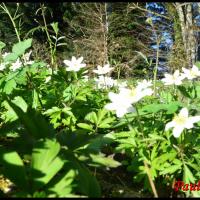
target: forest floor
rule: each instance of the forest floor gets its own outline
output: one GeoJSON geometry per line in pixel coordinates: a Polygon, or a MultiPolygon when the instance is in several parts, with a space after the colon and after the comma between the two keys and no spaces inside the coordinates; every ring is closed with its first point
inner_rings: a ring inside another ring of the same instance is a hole
{"type": "MultiPolygon", "coordinates": [[[[100,170],[96,172],[96,177],[100,184],[102,192],[102,196],[103,198],[116,197],[122,197],[126,198],[130,197],[139,198],[154,198],[153,194],[149,191],[149,192],[143,189],[143,182],[139,183],[134,183],[133,180],[133,176],[134,175],[129,172],[128,173],[124,167],[118,167],[118,168],[107,170],[100,170]]],[[[181,194],[174,191],[169,187],[160,186],[157,190],[158,193],[158,197],[175,198],[183,198],[185,194],[181,194]]]]}

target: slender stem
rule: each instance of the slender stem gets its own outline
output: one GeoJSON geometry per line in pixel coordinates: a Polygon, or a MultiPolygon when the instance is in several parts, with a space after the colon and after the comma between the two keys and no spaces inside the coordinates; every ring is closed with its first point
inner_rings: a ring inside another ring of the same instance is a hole
{"type": "Polygon", "coordinates": [[[125,119],[127,120],[128,124],[129,130],[133,130],[133,127],[131,125],[129,120],[125,114],[125,119]]]}
{"type": "Polygon", "coordinates": [[[177,91],[177,89],[175,85],[173,86],[174,92],[174,96],[173,94],[174,98],[175,102],[178,98],[177,91]]]}
{"type": "Polygon", "coordinates": [[[144,135],[142,126],[139,113],[137,106],[135,106],[136,111],[137,115],[137,120],[139,127],[141,134],[142,132],[143,138],[144,140],[144,135]]]}
{"type": "Polygon", "coordinates": [[[160,41],[157,35],[156,37],[157,41],[157,45],[156,58],[156,64],[154,70],[154,86],[153,84],[154,90],[154,97],[156,94],[156,85],[157,75],[159,60],[159,47],[160,41]]]}
{"type": "Polygon", "coordinates": [[[8,15],[12,23],[17,37],[19,42],[21,41],[19,33],[16,26],[15,21],[14,21],[12,16],[11,15],[11,14],[4,3],[1,3],[4,5],[0,7],[8,14],[8,15]]]}
{"type": "MultiPolygon", "coordinates": [[[[33,89],[35,89],[35,90],[38,94],[38,99],[41,106],[43,109],[43,105],[41,99],[39,95],[39,92],[33,81],[31,80],[31,76],[30,76],[28,71],[27,70],[26,74],[30,84],[33,89]]],[[[23,67],[25,67],[23,60],[20,58],[20,60],[22,64],[23,67]]]]}
{"type": "Polygon", "coordinates": [[[158,196],[156,188],[152,178],[151,175],[149,168],[145,160],[144,162],[144,166],[146,170],[146,171],[149,181],[150,184],[153,192],[154,193],[154,197],[157,198],[158,198],[158,196]]]}
{"type": "Polygon", "coordinates": [[[48,40],[50,48],[51,54],[51,58],[52,72],[53,73],[54,58],[53,52],[52,41],[49,34],[46,21],[44,11],[44,5],[41,6],[43,20],[44,22],[45,30],[48,40]]]}

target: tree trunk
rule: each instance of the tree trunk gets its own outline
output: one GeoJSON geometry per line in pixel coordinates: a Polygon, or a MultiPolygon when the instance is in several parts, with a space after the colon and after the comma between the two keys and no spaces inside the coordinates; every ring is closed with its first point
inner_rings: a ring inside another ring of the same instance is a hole
{"type": "Polygon", "coordinates": [[[183,5],[182,3],[175,3],[175,6],[179,17],[181,28],[183,44],[184,44],[184,52],[185,50],[187,60],[189,65],[191,66],[195,63],[197,54],[197,50],[196,52],[197,46],[196,38],[195,36],[193,27],[194,23],[193,20],[193,16],[192,3],[188,3],[187,5],[183,5]]]}

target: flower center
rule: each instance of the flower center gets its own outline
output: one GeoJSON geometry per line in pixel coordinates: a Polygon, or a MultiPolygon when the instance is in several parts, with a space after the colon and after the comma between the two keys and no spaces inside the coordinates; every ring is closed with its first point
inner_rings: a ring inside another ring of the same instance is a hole
{"type": "Polygon", "coordinates": [[[131,97],[135,97],[137,93],[136,90],[137,89],[131,89],[130,95],[131,97]]]}
{"type": "Polygon", "coordinates": [[[184,125],[186,123],[187,119],[186,117],[180,116],[175,116],[174,119],[175,123],[179,125],[184,125]]]}
{"type": "Polygon", "coordinates": [[[196,72],[191,70],[190,73],[190,74],[192,77],[196,77],[196,72]]]}

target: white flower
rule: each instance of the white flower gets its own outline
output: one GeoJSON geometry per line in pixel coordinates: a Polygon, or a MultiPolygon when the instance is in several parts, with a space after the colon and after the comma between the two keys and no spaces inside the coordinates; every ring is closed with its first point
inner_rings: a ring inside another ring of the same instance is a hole
{"type": "Polygon", "coordinates": [[[6,53],[2,54],[2,57],[5,59],[6,56],[10,54],[11,53],[5,52],[6,53]]]}
{"type": "Polygon", "coordinates": [[[100,76],[97,78],[95,78],[95,82],[99,90],[100,89],[107,88],[108,87],[112,87],[116,85],[117,85],[117,84],[116,80],[115,80],[110,77],[100,76]]]}
{"type": "Polygon", "coordinates": [[[84,75],[86,76],[83,76],[83,81],[86,82],[89,80],[89,76],[88,75],[84,75]]]}
{"type": "Polygon", "coordinates": [[[124,82],[117,82],[117,86],[120,88],[126,88],[128,86],[126,81],[122,81],[124,82]]]}
{"type": "MultiPolygon", "coordinates": [[[[115,110],[118,117],[120,117],[124,116],[124,114],[131,112],[135,112],[135,108],[132,105],[132,103],[136,103],[137,102],[144,97],[152,94],[153,92],[154,91],[150,88],[146,87],[141,87],[140,83],[137,87],[131,89],[125,88],[119,88],[120,91],[119,94],[116,94],[112,92],[109,93],[109,99],[113,102],[106,105],[105,108],[109,110],[115,110]]],[[[148,86],[150,85],[149,83],[148,86]]]]}
{"type": "Polygon", "coordinates": [[[30,56],[32,52],[32,50],[28,52],[29,53],[24,54],[23,58],[25,66],[26,65],[31,65],[35,62],[30,60],[30,56]]]}
{"type": "Polygon", "coordinates": [[[65,65],[69,66],[65,69],[68,71],[74,71],[76,72],[80,70],[80,69],[85,67],[87,65],[83,63],[80,63],[83,61],[83,57],[81,57],[77,59],[73,56],[72,57],[71,61],[69,60],[65,60],[63,61],[65,65]]]}
{"type": "Polygon", "coordinates": [[[27,62],[28,61],[30,60],[30,56],[32,52],[32,50],[28,52],[29,53],[24,54],[24,58],[27,62]]]}
{"type": "Polygon", "coordinates": [[[109,98],[112,102],[113,103],[109,103],[105,105],[105,109],[110,110],[115,110],[116,112],[117,117],[123,117],[126,113],[135,112],[135,108],[131,105],[131,101],[124,96],[120,94],[122,93],[117,94],[112,92],[108,92],[110,93],[108,94],[109,98]]]}
{"type": "Polygon", "coordinates": [[[190,80],[191,80],[198,77],[199,75],[200,77],[200,71],[197,66],[193,65],[194,66],[190,69],[182,68],[183,72],[184,72],[183,75],[184,77],[189,79],[190,80]]]}
{"type": "Polygon", "coordinates": [[[31,65],[35,62],[33,61],[25,61],[25,63],[23,64],[27,65],[31,65]]]}
{"type": "Polygon", "coordinates": [[[102,67],[99,65],[97,66],[97,70],[93,70],[93,72],[97,74],[102,75],[106,74],[112,70],[114,68],[110,68],[109,64],[105,64],[107,65],[104,65],[104,67],[102,67]]]}
{"type": "Polygon", "coordinates": [[[110,87],[112,87],[116,85],[116,80],[112,79],[111,77],[99,76],[98,79],[95,79],[98,89],[110,87]]]}
{"type": "Polygon", "coordinates": [[[45,80],[45,83],[47,83],[51,80],[51,76],[47,76],[45,80]]]}
{"type": "Polygon", "coordinates": [[[0,71],[2,71],[6,68],[6,64],[5,63],[1,63],[0,66],[0,71]]]}
{"type": "Polygon", "coordinates": [[[125,97],[128,99],[130,99],[131,103],[135,103],[139,101],[141,99],[146,96],[148,96],[152,95],[153,91],[151,88],[148,88],[142,89],[140,85],[137,86],[137,87],[129,89],[125,88],[120,88],[120,93],[125,97]]]}
{"type": "Polygon", "coordinates": [[[13,62],[10,68],[13,72],[14,71],[18,69],[22,66],[22,64],[18,58],[17,60],[14,64],[13,62]]]}
{"type": "Polygon", "coordinates": [[[182,108],[179,114],[176,116],[174,118],[171,122],[167,123],[165,129],[166,131],[171,128],[174,127],[173,129],[173,133],[174,137],[178,138],[184,129],[184,128],[189,129],[193,128],[193,123],[195,123],[199,121],[200,121],[200,116],[188,117],[188,109],[186,108],[182,108]]]}
{"type": "Polygon", "coordinates": [[[152,86],[152,81],[143,80],[143,81],[136,83],[139,85],[137,87],[141,89],[141,90],[144,89],[148,88],[148,87],[152,86]]]}
{"type": "Polygon", "coordinates": [[[184,80],[184,76],[180,75],[180,74],[179,70],[176,70],[173,75],[167,74],[165,74],[165,78],[162,79],[162,81],[163,81],[165,85],[174,85],[172,84],[177,85],[181,85],[182,83],[183,78],[184,80]]]}

